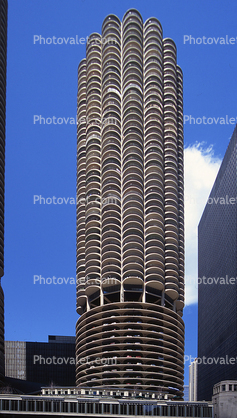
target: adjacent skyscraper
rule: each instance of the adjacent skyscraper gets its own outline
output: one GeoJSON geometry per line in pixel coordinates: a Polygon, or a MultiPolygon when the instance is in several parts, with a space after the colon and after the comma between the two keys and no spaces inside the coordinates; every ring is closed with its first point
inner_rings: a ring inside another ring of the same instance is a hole
{"type": "Polygon", "coordinates": [[[237,145],[237,128],[235,128],[202,216],[198,230],[198,273],[199,277],[198,300],[198,355],[199,359],[198,372],[198,400],[211,400],[213,385],[223,380],[236,379],[237,373],[236,351],[237,343],[237,295],[236,291],[237,269],[237,180],[236,167],[237,145]]]}
{"type": "Polygon", "coordinates": [[[7,0],[0,0],[0,385],[3,384],[4,376],[4,296],[1,284],[1,278],[4,273],[4,200],[5,178],[5,120],[6,98],[6,70],[7,48],[7,13],[8,5],[7,0]]]}
{"type": "Polygon", "coordinates": [[[189,401],[194,402],[198,401],[197,400],[197,382],[198,370],[198,366],[197,359],[195,359],[189,366],[189,401]]]}
{"type": "Polygon", "coordinates": [[[81,316],[77,323],[76,340],[77,368],[77,384],[83,386],[117,387],[124,388],[132,385],[142,389],[159,390],[182,396],[183,390],[183,370],[184,326],[182,318],[184,303],[184,218],[183,195],[183,109],[182,72],[176,62],[176,47],[172,39],[163,39],[161,26],[157,18],[150,18],[144,23],[137,10],[128,10],[121,21],[114,15],[109,15],[103,22],[101,35],[94,33],[87,40],[86,58],[81,61],[78,71],[78,84],[77,207],[77,311],[81,316]]]}
{"type": "MultiPolygon", "coordinates": [[[[5,341],[5,377],[21,380],[25,380],[29,382],[34,382],[31,387],[34,393],[34,384],[37,382],[43,385],[70,386],[75,386],[75,337],[65,336],[48,336],[48,342],[34,342],[12,341],[5,341]],[[63,359],[66,359],[64,363],[63,359]]],[[[19,383],[12,380],[10,380],[11,385],[17,388],[19,383]]]]}

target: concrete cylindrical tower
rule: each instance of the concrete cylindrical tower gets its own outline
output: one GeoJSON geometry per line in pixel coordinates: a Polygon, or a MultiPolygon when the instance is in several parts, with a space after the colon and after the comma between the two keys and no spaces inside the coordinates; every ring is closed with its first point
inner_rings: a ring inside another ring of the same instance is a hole
{"type": "Polygon", "coordinates": [[[184,233],[183,176],[182,73],[176,62],[176,46],[171,39],[163,39],[161,23],[155,18],[150,18],[144,24],[137,10],[128,10],[121,21],[114,15],[107,16],[102,26],[102,34],[92,34],[88,39],[86,57],[79,65],[78,76],[78,149],[77,204],[77,311],[81,315],[77,323],[76,352],[78,361],[77,368],[77,384],[82,386],[114,387],[126,389],[127,385],[147,390],[163,390],[172,394],[183,394],[184,325],[182,319],[182,312],[184,304],[184,233]]]}

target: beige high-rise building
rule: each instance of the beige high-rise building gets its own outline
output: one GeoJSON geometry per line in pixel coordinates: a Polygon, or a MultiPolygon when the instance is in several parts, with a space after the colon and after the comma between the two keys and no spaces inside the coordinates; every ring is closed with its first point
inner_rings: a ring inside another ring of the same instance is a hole
{"type": "Polygon", "coordinates": [[[77,312],[81,315],[77,323],[76,340],[77,368],[77,384],[81,386],[131,388],[169,392],[171,396],[183,394],[184,325],[182,318],[184,303],[184,217],[183,194],[183,107],[182,72],[176,61],[176,46],[172,39],[163,39],[161,23],[155,18],[150,18],[144,23],[138,11],[133,9],[125,13],[122,22],[114,15],[106,16],[102,26],[102,34],[92,33],[88,39],[85,58],[78,67],[78,82],[77,203],[77,312]]]}
{"type": "Polygon", "coordinates": [[[189,366],[189,401],[192,402],[196,402],[197,400],[197,388],[198,370],[198,362],[197,357],[189,366]]]}
{"type": "Polygon", "coordinates": [[[4,208],[5,174],[5,121],[6,99],[6,71],[7,49],[7,18],[8,4],[7,0],[0,0],[0,385],[4,384],[4,294],[1,285],[1,278],[4,273],[4,208]]]}

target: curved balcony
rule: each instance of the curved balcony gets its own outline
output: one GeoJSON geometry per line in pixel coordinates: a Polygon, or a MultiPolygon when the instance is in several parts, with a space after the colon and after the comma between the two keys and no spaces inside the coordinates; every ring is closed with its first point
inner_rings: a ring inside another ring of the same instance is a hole
{"type": "Polygon", "coordinates": [[[162,138],[162,129],[160,125],[158,118],[156,122],[153,127],[151,123],[150,122],[145,130],[145,135],[148,139],[149,135],[153,135],[153,139],[155,135],[156,136],[162,138]]]}
{"type": "Polygon", "coordinates": [[[142,254],[142,258],[143,256],[144,249],[143,240],[137,237],[136,236],[136,241],[134,238],[129,240],[126,240],[126,242],[123,242],[123,251],[124,257],[125,257],[128,251],[128,254],[130,254],[130,251],[134,251],[134,254],[142,254]]]}
{"type": "Polygon", "coordinates": [[[154,31],[157,31],[157,33],[162,40],[163,34],[162,26],[161,24],[157,18],[153,17],[148,19],[147,19],[144,24],[144,35],[145,37],[149,36],[149,32],[154,33],[154,31]]]}
{"type": "Polygon", "coordinates": [[[120,267],[120,263],[119,263],[121,256],[121,248],[119,244],[115,242],[113,242],[110,244],[103,245],[102,256],[102,263],[103,267],[106,263],[107,261],[107,259],[113,258],[117,260],[117,263],[120,267]],[[116,258],[115,256],[116,253],[116,258]]]}
{"type": "Polygon", "coordinates": [[[160,175],[160,178],[163,178],[163,168],[159,162],[153,161],[149,161],[146,165],[145,174],[146,178],[150,175],[154,176],[156,173],[156,175],[160,175]]]}
{"type": "Polygon", "coordinates": [[[116,15],[112,14],[109,14],[104,20],[102,26],[102,33],[108,28],[115,28],[120,30],[121,23],[119,19],[116,15]]]}
{"type": "MultiPolygon", "coordinates": [[[[102,113],[103,118],[105,118],[105,113],[106,115],[108,111],[112,111],[115,115],[115,120],[117,121],[118,119],[119,123],[121,123],[121,119],[120,102],[119,104],[117,100],[112,100],[111,97],[107,97],[106,104],[103,100],[102,113]]],[[[110,138],[111,134],[109,136],[107,132],[107,135],[103,137],[102,144],[106,141],[107,138],[107,142],[110,138]]]]}
{"type": "MultiPolygon", "coordinates": [[[[147,43],[144,49],[144,61],[146,62],[149,60],[153,59],[162,60],[162,48],[160,44],[153,39],[153,41],[147,43]]],[[[158,72],[158,76],[162,81],[162,73],[160,72],[158,72]]],[[[146,78],[148,77],[147,72],[145,76],[146,78]]],[[[156,74],[156,72],[153,73],[156,74]]],[[[152,73],[151,74],[152,76],[152,73]]]]}
{"type": "Polygon", "coordinates": [[[121,216],[120,207],[112,202],[111,203],[104,206],[103,205],[102,212],[102,217],[103,227],[104,225],[104,221],[107,219],[116,219],[116,223],[118,220],[120,223],[121,219],[121,216]]]}
{"type": "Polygon", "coordinates": [[[117,260],[113,261],[112,259],[109,259],[102,269],[102,276],[107,278],[113,278],[111,277],[120,278],[121,276],[121,269],[118,265],[117,260]]]}
{"type": "Polygon", "coordinates": [[[126,213],[127,214],[123,216],[123,225],[124,225],[123,229],[124,233],[128,228],[136,227],[140,230],[143,231],[143,218],[142,213],[143,212],[134,214],[134,212],[132,208],[130,211],[126,213]]]}
{"type": "Polygon", "coordinates": [[[143,145],[142,136],[137,133],[138,132],[134,132],[130,134],[129,134],[124,138],[123,145],[123,152],[125,151],[127,147],[131,146],[135,146],[139,148],[139,150],[143,150],[143,145]]]}
{"type": "Polygon", "coordinates": [[[82,295],[77,298],[77,312],[80,316],[81,315],[85,312],[87,300],[87,296],[86,295],[82,295]]]}
{"type": "Polygon", "coordinates": [[[161,78],[156,75],[149,75],[149,77],[146,77],[144,81],[144,91],[145,95],[144,99],[145,109],[148,107],[154,107],[158,104],[158,109],[161,110],[163,106],[163,84],[161,78]]]}
{"type": "Polygon", "coordinates": [[[123,132],[124,136],[129,135],[130,131],[131,133],[133,129],[142,136],[143,132],[143,128],[141,120],[138,117],[134,116],[134,117],[127,118],[123,124],[123,132]]]}
{"type": "Polygon", "coordinates": [[[102,206],[113,203],[113,204],[117,204],[120,208],[120,204],[121,198],[120,199],[121,191],[121,187],[114,184],[108,183],[107,185],[103,187],[102,192],[102,206]]]}
{"type": "Polygon", "coordinates": [[[178,159],[178,153],[177,142],[172,138],[166,138],[164,145],[164,150],[168,152],[172,152],[174,156],[175,155],[178,159]]]}
{"type": "Polygon", "coordinates": [[[111,218],[109,215],[108,217],[104,215],[102,218],[102,236],[104,236],[104,233],[110,231],[114,229],[117,231],[115,232],[120,232],[121,230],[121,224],[120,220],[116,218],[117,219],[111,219],[111,218]]]}
{"type": "Polygon", "coordinates": [[[143,209],[140,205],[140,207],[132,207],[132,205],[129,209],[129,207],[125,210],[123,212],[123,220],[124,224],[126,224],[134,221],[140,224],[143,224],[143,209]]]}
{"type": "MultiPolygon", "coordinates": [[[[102,144],[102,159],[103,161],[107,158],[111,156],[112,156],[112,153],[119,162],[120,162],[120,145],[117,140],[116,136],[114,136],[115,131],[111,130],[111,136],[110,140],[106,135],[106,137],[102,136],[103,139],[102,144]]],[[[121,177],[116,174],[116,178],[120,178],[121,177]]]]}
{"type": "Polygon", "coordinates": [[[129,161],[126,165],[126,167],[123,167],[123,169],[124,179],[131,178],[130,176],[135,175],[138,179],[140,178],[142,183],[143,179],[143,171],[140,163],[132,164],[129,161]]]}
{"type": "Polygon", "coordinates": [[[89,284],[85,291],[87,297],[92,297],[94,295],[96,298],[99,291],[100,293],[100,286],[93,285],[89,286],[89,284]]]}
{"type": "Polygon", "coordinates": [[[161,234],[160,236],[160,239],[156,240],[157,239],[147,239],[146,243],[145,252],[146,258],[148,255],[155,254],[157,253],[163,257],[165,248],[164,242],[164,238],[161,234]]]}
{"type": "Polygon", "coordinates": [[[178,286],[175,286],[174,284],[167,282],[165,286],[165,292],[171,299],[175,301],[176,300],[178,299],[179,295],[179,290],[178,286]]]}
{"type": "Polygon", "coordinates": [[[136,74],[141,81],[143,77],[142,66],[137,62],[133,63],[129,61],[128,61],[124,67],[123,65],[123,78],[126,78],[129,74],[131,75],[136,74]]]}
{"type": "Polygon", "coordinates": [[[123,191],[124,189],[122,196],[123,202],[125,203],[130,200],[136,200],[142,202],[143,202],[143,189],[141,184],[139,181],[135,181],[131,182],[126,181],[126,182],[123,186],[123,191]]]}
{"type": "Polygon", "coordinates": [[[142,124],[143,122],[143,116],[142,109],[134,103],[128,108],[124,109],[123,116],[123,122],[125,126],[126,124],[126,123],[132,120],[133,122],[133,120],[137,122],[142,124]]]}
{"type": "Polygon", "coordinates": [[[100,260],[101,259],[93,257],[95,258],[87,258],[85,264],[85,275],[88,276],[93,273],[100,273],[100,260]]]}
{"type": "Polygon", "coordinates": [[[109,48],[110,48],[111,45],[116,46],[116,47],[120,52],[121,50],[121,43],[120,32],[120,28],[115,27],[111,27],[111,25],[110,25],[103,31],[102,35],[102,39],[106,41],[104,42],[102,42],[102,53],[109,48]]]}
{"type": "MultiPolygon", "coordinates": [[[[130,245],[130,249],[129,247],[124,250],[123,254],[123,258],[124,262],[128,263],[128,260],[134,259],[134,261],[137,260],[140,264],[142,259],[143,261],[144,255],[143,251],[141,251],[141,249],[131,246],[130,245]]],[[[142,264],[143,266],[143,263],[142,264]]]]}
{"type": "Polygon", "coordinates": [[[104,240],[111,237],[111,238],[115,238],[120,240],[121,238],[121,229],[118,227],[114,225],[112,227],[112,225],[108,227],[107,227],[102,234],[102,239],[104,240]]]}
{"type": "Polygon", "coordinates": [[[158,115],[162,115],[163,111],[163,101],[162,84],[160,80],[157,76],[152,76],[150,75],[144,82],[144,103],[145,119],[147,114],[147,109],[151,110],[150,111],[150,112],[154,112],[158,115]]]}
{"type": "Polygon", "coordinates": [[[155,278],[156,274],[159,278],[159,276],[164,277],[164,267],[161,262],[159,262],[157,261],[158,264],[156,265],[157,264],[153,261],[154,262],[147,263],[148,267],[146,267],[146,280],[148,281],[150,276],[154,276],[155,278]]]}
{"type": "Polygon", "coordinates": [[[105,68],[107,69],[103,70],[102,71],[102,86],[104,90],[110,83],[111,87],[118,88],[120,91],[121,87],[121,81],[120,72],[116,65],[114,65],[113,66],[111,62],[110,65],[105,68]]]}
{"type": "Polygon", "coordinates": [[[135,211],[139,211],[143,212],[143,201],[142,203],[141,199],[130,198],[128,197],[126,202],[123,202],[123,210],[125,211],[131,209],[133,209],[135,211]]]}
{"type": "MultiPolygon", "coordinates": [[[[154,234],[164,235],[164,227],[160,219],[156,219],[152,218],[153,219],[145,223],[145,229],[146,235],[147,237],[152,236],[154,236],[154,234]]],[[[156,218],[156,214],[155,212],[155,216],[156,218]]]]}
{"type": "Polygon", "coordinates": [[[101,50],[101,35],[97,33],[92,33],[88,38],[86,46],[86,53],[87,59],[89,55],[94,52],[95,53],[101,50]]]}
{"type": "Polygon", "coordinates": [[[105,134],[103,134],[102,143],[102,150],[104,150],[108,148],[110,145],[111,149],[121,150],[121,146],[118,133],[117,132],[112,130],[113,131],[108,132],[105,134]]]}
{"type": "Polygon", "coordinates": [[[125,25],[123,28],[123,45],[125,45],[127,40],[130,39],[137,39],[140,45],[143,41],[143,34],[141,26],[136,23],[135,24],[130,22],[130,23],[125,25]]]}
{"type": "Polygon", "coordinates": [[[102,269],[103,269],[109,265],[113,265],[115,267],[119,267],[120,269],[121,263],[121,256],[119,252],[111,251],[108,252],[102,255],[102,269]]]}
{"type": "Polygon", "coordinates": [[[134,25],[136,24],[142,31],[143,27],[143,21],[141,16],[139,12],[135,9],[129,9],[124,15],[122,21],[122,23],[124,30],[129,26],[127,25],[134,25]]]}
{"type": "Polygon", "coordinates": [[[132,82],[133,83],[134,83],[142,88],[142,80],[139,74],[131,73],[132,74],[127,74],[124,78],[124,88],[126,88],[126,86],[130,86],[132,82]]]}

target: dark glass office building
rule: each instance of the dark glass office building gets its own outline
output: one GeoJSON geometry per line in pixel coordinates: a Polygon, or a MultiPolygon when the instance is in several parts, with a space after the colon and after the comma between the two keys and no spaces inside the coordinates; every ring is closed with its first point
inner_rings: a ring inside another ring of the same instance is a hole
{"type": "MultiPolygon", "coordinates": [[[[25,380],[29,382],[39,383],[43,385],[66,386],[75,386],[75,365],[76,361],[75,354],[75,337],[69,336],[49,336],[48,342],[36,342],[6,341],[5,344],[5,363],[6,377],[14,379],[18,379],[25,380]]],[[[12,384],[14,387],[14,380],[12,384]]]]}
{"type": "Polygon", "coordinates": [[[236,163],[237,141],[237,126],[231,139],[211,192],[200,222],[198,230],[198,275],[200,283],[198,289],[198,355],[200,363],[198,367],[198,400],[211,400],[213,385],[223,380],[237,379],[237,295],[236,291],[237,263],[237,178],[236,163]]]}
{"type": "Polygon", "coordinates": [[[6,97],[6,70],[7,48],[7,16],[8,4],[7,0],[0,0],[0,385],[2,385],[4,380],[4,296],[1,284],[1,278],[4,273],[4,200],[5,178],[5,119],[6,97]]]}

